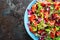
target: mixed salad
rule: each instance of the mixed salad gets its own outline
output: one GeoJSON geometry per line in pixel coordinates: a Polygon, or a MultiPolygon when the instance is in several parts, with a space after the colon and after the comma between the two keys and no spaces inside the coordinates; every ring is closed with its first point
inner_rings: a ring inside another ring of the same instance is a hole
{"type": "Polygon", "coordinates": [[[37,2],[30,8],[32,9],[28,9],[28,17],[29,21],[28,26],[29,26],[29,30],[38,37],[39,37],[39,40],[60,40],[60,2],[52,2],[54,3],[46,2],[37,2]]]}

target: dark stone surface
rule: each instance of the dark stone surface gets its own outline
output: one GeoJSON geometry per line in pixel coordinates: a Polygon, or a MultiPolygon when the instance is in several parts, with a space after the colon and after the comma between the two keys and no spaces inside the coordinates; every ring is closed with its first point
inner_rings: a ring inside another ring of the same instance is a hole
{"type": "Polygon", "coordinates": [[[23,20],[24,16],[24,13],[26,9],[26,8],[28,5],[32,0],[9,0],[11,1],[11,5],[10,6],[8,1],[8,4],[6,1],[8,0],[0,0],[0,40],[32,40],[28,34],[27,33],[24,27],[24,20],[23,22],[24,18],[23,20]],[[14,6],[13,7],[13,5],[14,5],[14,6]],[[11,8],[11,6],[12,6],[12,7],[11,8]]]}

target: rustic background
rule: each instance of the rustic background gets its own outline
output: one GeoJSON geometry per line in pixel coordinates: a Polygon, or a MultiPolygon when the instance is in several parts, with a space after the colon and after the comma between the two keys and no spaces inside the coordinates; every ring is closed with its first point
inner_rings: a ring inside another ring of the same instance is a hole
{"type": "MultiPolygon", "coordinates": [[[[24,13],[28,5],[32,0],[0,0],[0,40],[32,40],[32,38],[30,38],[30,37],[27,33],[24,27],[24,20],[23,22],[24,18],[23,20],[24,16],[24,13]]],[[[60,0],[59,0],[59,1],[60,1],[60,0]]]]}
{"type": "Polygon", "coordinates": [[[23,21],[24,19],[23,18],[24,18],[24,13],[28,5],[32,0],[10,0],[10,1],[7,0],[0,0],[0,40],[32,40],[30,37],[27,33],[24,27],[24,21],[23,21]],[[11,2],[10,2],[11,1],[11,2]],[[13,6],[14,5],[14,6],[13,6]]]}

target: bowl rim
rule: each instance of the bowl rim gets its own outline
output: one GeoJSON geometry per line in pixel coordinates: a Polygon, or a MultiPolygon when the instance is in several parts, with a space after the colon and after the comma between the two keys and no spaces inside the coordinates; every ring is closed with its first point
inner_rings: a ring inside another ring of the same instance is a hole
{"type": "Polygon", "coordinates": [[[36,3],[36,0],[33,0],[28,6],[25,12],[24,17],[24,25],[27,32],[30,37],[34,40],[38,40],[38,36],[37,38],[33,33],[30,32],[27,24],[28,22],[28,18],[27,9],[31,9],[32,5],[36,3]]]}

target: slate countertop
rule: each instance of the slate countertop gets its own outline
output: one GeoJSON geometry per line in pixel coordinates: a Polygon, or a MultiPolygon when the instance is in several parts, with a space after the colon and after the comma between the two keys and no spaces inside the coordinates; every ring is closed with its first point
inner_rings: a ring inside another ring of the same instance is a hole
{"type": "Polygon", "coordinates": [[[11,3],[7,0],[0,0],[0,40],[32,40],[28,34],[27,33],[24,27],[24,22],[23,19],[24,21],[23,17],[24,19],[24,13],[28,5],[32,0],[10,0],[11,2],[11,3]],[[13,5],[14,5],[14,6],[13,7],[13,5]]]}

